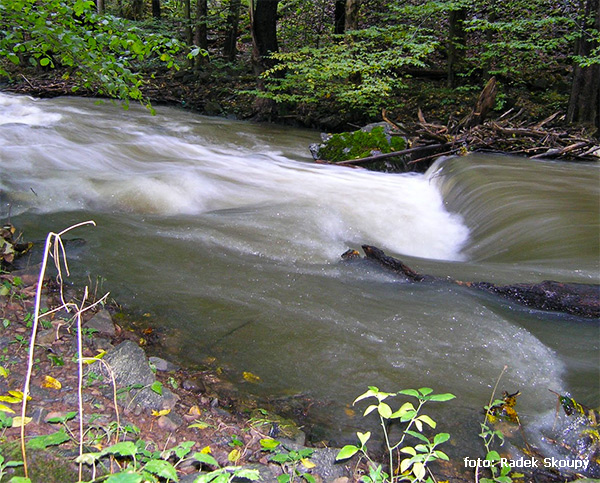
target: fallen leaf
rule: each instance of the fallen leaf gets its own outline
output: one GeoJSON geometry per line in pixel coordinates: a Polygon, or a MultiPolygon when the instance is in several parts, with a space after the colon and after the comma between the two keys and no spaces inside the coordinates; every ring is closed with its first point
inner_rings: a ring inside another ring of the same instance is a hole
{"type": "Polygon", "coordinates": [[[16,412],[9,407],[2,404],[0,404],[0,411],[6,412],[9,413],[14,413],[16,412]]]}
{"type": "Polygon", "coordinates": [[[20,416],[15,416],[17,417],[13,417],[12,426],[14,428],[23,426],[28,424],[32,419],[31,417],[27,417],[23,418],[20,416]]]}
{"type": "Polygon", "coordinates": [[[45,375],[44,378],[43,387],[48,388],[59,390],[62,388],[62,384],[56,379],[48,375],[45,375]]]}
{"type": "Polygon", "coordinates": [[[210,454],[212,452],[210,446],[206,446],[200,450],[200,453],[205,454],[210,454]]]}
{"type": "Polygon", "coordinates": [[[243,378],[248,382],[255,384],[260,382],[260,377],[250,372],[243,372],[243,378]]]}
{"type": "Polygon", "coordinates": [[[162,409],[164,410],[156,411],[157,410],[152,410],[152,416],[158,417],[163,416],[170,413],[171,411],[171,409],[162,409]]]}
{"type": "Polygon", "coordinates": [[[201,413],[200,407],[196,405],[192,405],[194,406],[191,406],[188,412],[191,415],[200,415],[201,413]]]}

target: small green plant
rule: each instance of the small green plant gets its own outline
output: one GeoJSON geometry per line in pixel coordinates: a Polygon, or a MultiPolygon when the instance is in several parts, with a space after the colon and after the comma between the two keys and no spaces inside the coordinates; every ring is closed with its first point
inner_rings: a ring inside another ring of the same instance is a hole
{"type": "Polygon", "coordinates": [[[385,441],[388,459],[387,463],[389,474],[384,471],[383,465],[374,461],[368,453],[367,444],[371,436],[370,432],[356,432],[361,445],[346,445],[339,452],[336,459],[343,460],[351,457],[358,453],[363,455],[368,461],[370,470],[369,475],[362,476],[362,481],[367,483],[384,482],[394,483],[401,481],[420,481],[433,482],[433,478],[427,477],[427,464],[435,460],[449,460],[448,455],[435,448],[450,439],[450,435],[446,433],[435,434],[431,440],[424,434],[424,424],[435,430],[437,424],[432,418],[424,414],[420,414],[423,405],[429,402],[443,402],[456,398],[450,393],[434,394],[431,388],[410,389],[402,390],[396,393],[389,393],[381,391],[376,387],[372,386],[367,391],[355,399],[354,404],[362,400],[374,398],[378,402],[368,406],[364,412],[363,417],[377,410],[385,441]],[[419,403],[416,408],[412,402],[406,402],[395,412],[385,400],[399,395],[415,397],[419,403]],[[389,424],[396,421],[405,424],[399,440],[395,443],[390,442],[389,424]],[[419,441],[413,446],[404,444],[409,436],[419,441]]]}
{"type": "Polygon", "coordinates": [[[24,465],[22,461],[5,461],[5,459],[1,454],[0,456],[0,481],[1,481],[3,477],[7,474],[6,469],[20,466],[24,465]]]}
{"type": "Polygon", "coordinates": [[[493,389],[489,404],[483,407],[486,411],[483,423],[480,423],[481,429],[479,436],[483,439],[483,443],[486,450],[485,460],[489,462],[489,469],[491,474],[491,478],[478,478],[479,466],[476,470],[476,479],[482,483],[512,483],[512,478],[508,475],[511,471],[510,466],[504,464],[500,455],[496,450],[492,450],[492,446],[495,440],[499,440],[501,447],[504,443],[504,435],[502,431],[493,429],[488,423],[493,423],[497,418],[495,413],[500,409],[507,416],[510,421],[518,423],[518,417],[513,408],[515,399],[520,393],[516,393],[512,395],[505,393],[504,400],[494,399],[495,393],[501,378],[508,366],[505,366],[499,376],[493,389]]]}
{"type": "Polygon", "coordinates": [[[279,483],[291,483],[297,478],[302,478],[309,483],[316,483],[315,477],[308,473],[300,471],[300,464],[308,471],[315,466],[309,459],[315,451],[309,448],[305,448],[298,450],[287,449],[281,442],[270,438],[265,438],[260,441],[263,451],[274,453],[269,460],[280,465],[284,473],[277,478],[279,483]]]}

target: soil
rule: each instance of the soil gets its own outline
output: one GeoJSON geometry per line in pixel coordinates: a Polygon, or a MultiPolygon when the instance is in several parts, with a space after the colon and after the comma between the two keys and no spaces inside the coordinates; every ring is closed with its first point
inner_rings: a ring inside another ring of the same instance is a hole
{"type": "MultiPolygon", "coordinates": [[[[187,441],[194,441],[192,452],[207,450],[223,466],[256,464],[269,465],[269,454],[261,450],[260,439],[271,437],[284,438],[301,433],[292,423],[260,410],[253,412],[248,404],[242,404],[227,395],[227,389],[217,392],[215,388],[226,385],[219,377],[218,370],[207,367],[202,370],[190,370],[157,360],[166,367],[156,371],[156,379],[177,396],[175,407],[168,413],[145,411],[133,405],[124,408],[120,400],[115,409],[113,389],[94,367],[100,364],[96,362],[84,368],[83,385],[83,406],[86,452],[96,452],[121,440],[143,440],[150,451],[161,451],[187,441]],[[115,433],[117,420],[120,426],[120,434],[115,433]]],[[[36,340],[32,378],[27,415],[33,418],[25,427],[26,439],[57,432],[63,424],[52,422],[63,417],[68,419],[63,425],[74,438],[52,453],[28,451],[32,482],[77,481],[77,465],[73,462],[77,454],[78,418],[68,414],[78,410],[77,393],[78,382],[76,324],[72,315],[62,310],[41,318],[36,340]],[[59,465],[50,463],[55,457],[62,461],[59,465]]],[[[0,273],[0,287],[9,287],[11,292],[0,297],[0,364],[4,377],[0,377],[0,396],[10,396],[9,391],[22,391],[28,364],[29,344],[39,268],[35,266],[27,270],[0,273]]],[[[154,332],[147,328],[141,331],[115,324],[114,336],[107,338],[101,333],[83,330],[84,357],[93,357],[127,339],[147,349],[153,345],[154,332]]],[[[10,427],[8,418],[21,414],[21,403],[6,402],[4,398],[1,404],[15,411],[0,419],[1,432],[0,447],[6,459],[22,460],[19,448],[20,427],[10,427]]],[[[61,305],[59,285],[49,278],[44,284],[43,306],[50,309],[61,305]]],[[[85,312],[83,326],[100,310],[107,310],[114,315],[122,313],[120,307],[111,305],[85,312]]],[[[184,464],[178,468],[180,476],[198,472],[198,465],[184,464]]],[[[66,299],[78,299],[73,291],[67,289],[66,299]]],[[[22,474],[22,469],[17,469],[15,474],[22,474]]]]}

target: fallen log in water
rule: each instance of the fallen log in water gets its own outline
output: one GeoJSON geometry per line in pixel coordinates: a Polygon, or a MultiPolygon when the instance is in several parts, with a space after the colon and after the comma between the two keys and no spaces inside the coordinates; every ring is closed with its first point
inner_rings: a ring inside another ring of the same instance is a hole
{"type": "MultiPolygon", "coordinates": [[[[465,282],[449,278],[444,278],[421,274],[415,271],[396,258],[387,255],[379,248],[368,245],[362,245],[366,259],[376,262],[386,269],[403,276],[411,282],[441,282],[459,285],[482,291],[537,310],[560,312],[587,318],[600,318],[600,284],[564,283],[553,281],[545,281],[533,284],[523,283],[499,286],[488,282],[465,282]]],[[[360,258],[360,254],[355,250],[349,250],[341,256],[345,260],[360,258]]]]}

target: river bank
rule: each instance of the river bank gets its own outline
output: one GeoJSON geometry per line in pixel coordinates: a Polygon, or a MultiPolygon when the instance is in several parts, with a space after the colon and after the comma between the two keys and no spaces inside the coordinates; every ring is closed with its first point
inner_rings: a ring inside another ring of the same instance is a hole
{"type": "MultiPolygon", "coordinates": [[[[137,458],[142,462],[156,461],[169,462],[181,482],[191,482],[198,478],[201,466],[205,473],[228,467],[227,473],[260,477],[262,481],[277,481],[277,477],[291,471],[293,467],[270,461],[272,455],[305,451],[303,461],[293,461],[294,472],[313,474],[316,480],[342,483],[355,480],[359,467],[355,464],[335,464],[336,449],[324,447],[307,448],[305,435],[293,422],[257,406],[257,402],[237,396],[235,390],[218,374],[222,371],[209,360],[203,368],[185,368],[156,356],[146,354],[161,352],[158,340],[152,328],[136,328],[135,317],[128,315],[114,302],[106,302],[84,313],[82,324],[83,355],[87,360],[82,378],[83,444],[85,482],[120,470],[108,456],[124,456],[120,451],[110,452],[111,444],[135,441],[137,458]],[[264,440],[279,441],[277,452],[265,450],[264,440]],[[98,456],[95,466],[90,464],[94,453],[98,456]],[[191,456],[200,453],[203,464],[191,456]]],[[[37,332],[25,431],[31,482],[57,482],[76,481],[80,415],[78,409],[77,326],[74,313],[54,309],[61,306],[61,288],[52,277],[44,281],[41,312],[46,313],[37,332]]],[[[29,341],[40,265],[0,273],[0,318],[2,326],[0,333],[2,411],[0,417],[2,432],[0,447],[4,462],[23,460],[18,445],[21,429],[16,421],[21,407],[18,395],[27,374],[29,341]]],[[[81,294],[67,286],[62,297],[81,304],[81,294]]],[[[7,470],[8,476],[23,474],[22,465],[7,470]]],[[[170,476],[170,467],[162,467],[154,476],[170,476]]],[[[131,467],[131,462],[121,458],[118,465],[131,467]]]]}

